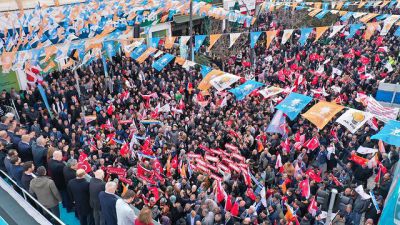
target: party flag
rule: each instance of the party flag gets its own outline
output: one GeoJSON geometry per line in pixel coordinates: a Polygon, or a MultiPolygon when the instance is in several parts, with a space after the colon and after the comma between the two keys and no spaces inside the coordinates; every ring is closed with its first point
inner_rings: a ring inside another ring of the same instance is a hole
{"type": "Polygon", "coordinates": [[[315,125],[320,129],[323,129],[324,126],[339,112],[344,108],[343,106],[335,104],[330,102],[320,101],[307,111],[306,113],[302,114],[302,116],[311,122],[315,125]]]}
{"type": "Polygon", "coordinates": [[[150,38],[149,47],[157,48],[159,44],[160,40],[160,38],[158,37],[152,37],[154,38],[150,38]]]}
{"type": "Polygon", "coordinates": [[[215,78],[210,81],[211,85],[219,91],[222,91],[229,87],[234,83],[240,79],[240,77],[236,75],[226,73],[222,75],[215,78]]]}
{"type": "Polygon", "coordinates": [[[195,42],[194,51],[197,52],[198,52],[198,51],[202,45],[204,41],[207,36],[208,35],[196,35],[195,38],[195,42]]]}
{"type": "MultiPolygon", "coordinates": [[[[271,133],[278,133],[284,135],[285,133],[284,127],[282,125],[286,124],[286,121],[283,112],[279,110],[277,110],[274,116],[270,122],[270,123],[267,128],[266,132],[271,133]]],[[[290,149],[289,150],[290,152],[290,149]]]]}
{"type": "Polygon", "coordinates": [[[369,21],[375,17],[379,15],[380,14],[370,13],[369,13],[363,17],[358,20],[363,23],[368,23],[368,21],[369,21]]]}
{"type": "Polygon", "coordinates": [[[327,13],[331,11],[329,10],[323,10],[323,11],[319,13],[315,16],[316,18],[320,19],[324,18],[327,13]]]}
{"type": "Polygon", "coordinates": [[[144,53],[142,52],[145,52],[147,48],[145,44],[143,44],[139,46],[133,50],[130,56],[134,59],[136,59],[144,53]]]}
{"type": "Polygon", "coordinates": [[[248,80],[250,81],[247,81],[243,84],[233,89],[229,90],[229,92],[233,93],[235,96],[237,100],[242,100],[254,90],[263,86],[265,84],[252,80],[248,80]]]}
{"type": "Polygon", "coordinates": [[[350,35],[346,36],[346,40],[347,39],[353,38],[355,34],[363,25],[364,24],[351,24],[350,27],[349,34],[350,35]]]}
{"type": "Polygon", "coordinates": [[[190,38],[190,36],[181,36],[180,39],[180,44],[182,45],[186,45],[190,38]]]}
{"type": "Polygon", "coordinates": [[[384,20],[384,24],[381,30],[380,35],[382,36],[386,35],[395,22],[400,18],[400,15],[392,15],[390,16],[384,20]]]}
{"type": "Polygon", "coordinates": [[[294,30],[295,29],[287,29],[285,30],[284,31],[282,37],[281,44],[285,44],[287,41],[291,36],[294,30]]]}
{"type": "Polygon", "coordinates": [[[400,145],[400,122],[398,121],[393,120],[389,120],[381,130],[376,134],[371,137],[371,139],[374,139],[381,140],[386,143],[399,147],[400,145]]]}
{"type": "Polygon", "coordinates": [[[224,72],[219,70],[212,70],[205,76],[198,86],[198,89],[205,91],[209,89],[212,85],[210,83],[211,80],[218,76],[220,76],[224,74],[224,72]]]}
{"type": "Polygon", "coordinates": [[[167,64],[173,60],[175,56],[168,53],[165,54],[160,58],[152,64],[152,67],[156,69],[156,70],[160,72],[167,64]]]}
{"type": "Polygon", "coordinates": [[[299,43],[303,46],[305,45],[306,41],[308,38],[310,34],[313,30],[313,28],[301,28],[300,31],[301,31],[301,35],[299,39],[299,43]]]}
{"type": "Polygon", "coordinates": [[[348,12],[339,19],[343,22],[344,22],[350,19],[350,17],[356,12],[348,12]]]}
{"type": "Polygon", "coordinates": [[[315,9],[308,14],[310,17],[314,17],[315,16],[323,10],[321,9],[315,9]]]}
{"type": "Polygon", "coordinates": [[[329,34],[329,38],[331,38],[341,30],[345,25],[336,25],[338,26],[333,26],[332,29],[332,31],[330,35],[329,34]]]}
{"type": "Polygon", "coordinates": [[[270,86],[258,91],[259,93],[263,95],[264,98],[268,98],[281,93],[285,90],[279,87],[274,86],[270,86]]]}
{"type": "Polygon", "coordinates": [[[239,37],[240,37],[241,33],[230,33],[229,35],[230,41],[229,47],[230,49],[239,37]]]}
{"type": "Polygon", "coordinates": [[[45,105],[49,113],[51,118],[53,118],[53,115],[51,109],[50,111],[50,106],[48,101],[47,96],[43,87],[41,84],[38,84],[38,88],[39,92],[40,93],[44,103],[45,103],[45,105]]]}
{"type": "Polygon", "coordinates": [[[210,51],[213,46],[218,40],[222,35],[223,34],[214,34],[210,35],[210,43],[208,47],[208,51],[210,51]]]}
{"type": "Polygon", "coordinates": [[[364,38],[365,40],[369,40],[374,33],[377,28],[379,27],[379,23],[377,22],[373,22],[375,23],[367,23],[366,25],[366,29],[364,34],[364,38]]]}
{"type": "Polygon", "coordinates": [[[166,37],[165,43],[164,46],[166,49],[171,49],[173,47],[176,37],[166,37]]]}
{"type": "Polygon", "coordinates": [[[251,48],[254,48],[259,38],[262,33],[263,32],[257,31],[259,32],[250,32],[250,44],[251,48]]]}
{"type": "Polygon", "coordinates": [[[318,40],[329,27],[327,26],[323,26],[325,27],[316,27],[316,36],[314,42],[318,41],[318,40]]]}
{"type": "Polygon", "coordinates": [[[150,48],[146,49],[146,51],[144,51],[142,55],[137,58],[136,61],[139,63],[143,63],[149,56],[157,51],[157,49],[152,47],[148,47],[150,48]]]}
{"type": "Polygon", "coordinates": [[[277,33],[277,31],[275,30],[271,30],[273,31],[266,31],[267,40],[266,45],[267,50],[275,37],[277,33]]]}
{"type": "Polygon", "coordinates": [[[339,123],[347,128],[351,133],[355,133],[358,129],[362,127],[366,122],[372,118],[372,114],[357,110],[353,109],[349,109],[339,117],[335,122],[339,123]]]}
{"type": "Polygon", "coordinates": [[[201,68],[200,72],[202,76],[202,78],[206,77],[207,74],[212,71],[212,68],[209,67],[204,65],[201,65],[201,68]]]}
{"type": "Polygon", "coordinates": [[[284,113],[288,116],[290,120],[294,120],[301,111],[312,99],[311,97],[293,92],[292,92],[278,105],[275,108],[282,111],[284,113]]]}

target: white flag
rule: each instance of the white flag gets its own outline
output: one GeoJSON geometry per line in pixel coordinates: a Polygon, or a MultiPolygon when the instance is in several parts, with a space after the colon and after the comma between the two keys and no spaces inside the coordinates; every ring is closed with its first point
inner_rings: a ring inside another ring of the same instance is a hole
{"type": "Polygon", "coordinates": [[[379,150],[375,149],[361,146],[357,149],[357,153],[362,154],[370,154],[375,153],[379,150]]]}
{"type": "Polygon", "coordinates": [[[355,190],[361,197],[363,200],[366,200],[371,198],[371,196],[365,192],[362,185],[359,185],[355,190]]]}
{"type": "Polygon", "coordinates": [[[388,62],[387,62],[384,67],[389,71],[387,72],[392,72],[393,70],[393,69],[392,65],[388,62]]]}
{"type": "Polygon", "coordinates": [[[186,45],[190,38],[190,36],[181,36],[180,40],[180,44],[182,45],[186,45]]]}
{"type": "Polygon", "coordinates": [[[259,93],[263,95],[264,98],[268,98],[283,92],[285,90],[279,87],[271,86],[258,91],[259,93]]]}
{"type": "Polygon", "coordinates": [[[294,30],[295,29],[286,29],[288,30],[284,30],[284,32],[282,38],[281,44],[285,44],[291,36],[294,30]]]}
{"type": "Polygon", "coordinates": [[[210,84],[220,92],[231,86],[234,83],[240,79],[240,77],[236,75],[226,73],[222,75],[217,77],[216,77],[210,81],[210,84]]]}
{"type": "Polygon", "coordinates": [[[231,33],[229,37],[230,37],[230,43],[229,48],[231,48],[236,41],[238,39],[241,34],[242,33],[231,33]]]}
{"type": "Polygon", "coordinates": [[[345,127],[352,133],[354,133],[365,124],[368,120],[372,118],[372,114],[353,109],[349,109],[336,120],[337,123],[339,123],[345,127]]]}
{"type": "Polygon", "coordinates": [[[339,25],[337,26],[333,26],[332,28],[332,32],[329,36],[329,38],[331,38],[342,29],[345,25],[339,25]]]}
{"type": "Polygon", "coordinates": [[[170,112],[171,110],[170,105],[168,104],[165,105],[159,108],[158,112],[170,112]]]}
{"type": "Polygon", "coordinates": [[[400,18],[400,15],[392,15],[388,17],[384,20],[384,24],[381,30],[380,35],[382,36],[386,35],[395,22],[400,18]]]}

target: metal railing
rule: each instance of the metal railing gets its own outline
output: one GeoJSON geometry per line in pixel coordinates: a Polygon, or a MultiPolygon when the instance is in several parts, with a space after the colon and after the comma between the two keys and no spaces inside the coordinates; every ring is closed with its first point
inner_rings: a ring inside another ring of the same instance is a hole
{"type": "Polygon", "coordinates": [[[41,214],[53,224],[56,225],[67,225],[61,221],[61,220],[45,207],[34,197],[29,193],[17,184],[7,173],[2,170],[0,170],[0,177],[4,179],[7,179],[9,185],[11,181],[12,186],[17,193],[24,198],[26,202],[27,202],[33,207],[41,214]]]}

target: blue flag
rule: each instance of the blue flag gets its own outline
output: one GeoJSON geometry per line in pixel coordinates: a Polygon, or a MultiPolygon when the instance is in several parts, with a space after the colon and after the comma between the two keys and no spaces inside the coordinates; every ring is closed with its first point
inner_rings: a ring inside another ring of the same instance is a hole
{"type": "Polygon", "coordinates": [[[51,118],[53,118],[52,111],[50,109],[49,103],[44,89],[41,84],[38,84],[38,88],[44,103],[45,103],[45,105],[49,113],[51,118]]]}
{"type": "Polygon", "coordinates": [[[311,97],[293,92],[292,92],[278,105],[275,108],[282,111],[284,113],[288,116],[290,120],[294,120],[297,116],[302,110],[312,99],[311,97]]]}
{"type": "Polygon", "coordinates": [[[251,32],[250,35],[250,44],[251,48],[255,48],[254,47],[260,36],[262,32],[258,31],[260,32],[251,32]]]}
{"type": "Polygon", "coordinates": [[[364,8],[369,8],[371,6],[373,6],[371,5],[375,2],[370,1],[368,2],[364,5],[364,8]]]}
{"type": "Polygon", "coordinates": [[[331,10],[324,10],[315,16],[317,17],[315,18],[322,19],[324,16],[325,18],[325,15],[331,10]]]}
{"type": "Polygon", "coordinates": [[[229,92],[233,93],[235,96],[237,100],[242,100],[254,90],[263,86],[265,84],[252,80],[248,80],[250,81],[247,81],[243,84],[233,89],[229,90],[229,92]]]}
{"type": "Polygon", "coordinates": [[[343,22],[344,22],[350,19],[350,17],[355,13],[353,12],[348,12],[339,19],[343,22]]]}
{"type": "Polygon", "coordinates": [[[102,62],[104,71],[105,77],[108,77],[108,71],[106,59],[103,54],[102,57],[102,62]]]}
{"type": "Polygon", "coordinates": [[[301,35],[299,39],[299,43],[303,46],[305,45],[306,41],[308,38],[310,34],[313,30],[313,28],[301,28],[301,35]]]}
{"type": "Polygon", "coordinates": [[[202,76],[202,78],[205,78],[208,73],[212,71],[212,68],[211,68],[207,66],[201,65],[201,70],[200,72],[202,76]]]}
{"type": "Polygon", "coordinates": [[[398,3],[396,2],[398,1],[394,0],[393,1],[392,0],[388,6],[388,8],[391,8],[398,3]]]}
{"type": "Polygon", "coordinates": [[[394,36],[395,36],[399,37],[400,35],[400,27],[398,27],[394,34],[394,36]]]}
{"type": "Polygon", "coordinates": [[[389,15],[390,17],[390,14],[382,14],[378,16],[375,18],[375,19],[379,21],[386,19],[389,15]]]}
{"type": "Polygon", "coordinates": [[[195,38],[195,42],[194,51],[197,52],[200,48],[202,45],[204,41],[207,36],[208,35],[196,35],[195,38]]]}
{"type": "Polygon", "coordinates": [[[346,38],[346,39],[353,38],[355,34],[363,25],[364,24],[351,24],[350,27],[349,35],[346,38]]]}
{"type": "Polygon", "coordinates": [[[272,119],[270,124],[269,124],[267,129],[266,132],[269,133],[278,133],[284,135],[285,135],[284,124],[286,123],[284,115],[282,111],[278,110],[277,111],[272,119]]]}
{"type": "Polygon", "coordinates": [[[376,134],[371,137],[371,139],[374,139],[381,140],[386,143],[399,147],[400,145],[400,123],[399,121],[391,120],[386,123],[382,130],[381,130],[376,134]]]}
{"type": "Polygon", "coordinates": [[[152,64],[152,67],[156,69],[157,71],[161,71],[171,60],[175,58],[175,56],[168,53],[165,54],[160,58],[152,64]]]}
{"type": "Polygon", "coordinates": [[[323,10],[328,10],[329,6],[330,3],[326,2],[324,2],[323,4],[323,8],[322,6],[323,10]]]}
{"type": "Polygon", "coordinates": [[[114,41],[106,41],[105,43],[104,41],[103,48],[107,55],[107,57],[111,59],[112,57],[116,55],[117,51],[115,50],[117,50],[117,46],[116,46],[114,41]]]}
{"type": "Polygon", "coordinates": [[[131,53],[130,57],[131,55],[131,59],[132,58],[136,60],[137,58],[143,54],[143,53],[147,48],[148,47],[144,44],[141,45],[133,50],[131,53]]]}
{"type": "Polygon", "coordinates": [[[348,8],[351,3],[351,2],[348,1],[344,3],[343,8],[346,8],[344,9],[348,8]]]}
{"type": "Polygon", "coordinates": [[[150,46],[150,47],[157,48],[159,44],[160,38],[159,37],[155,37],[150,39],[150,44],[149,42],[150,46]]]}

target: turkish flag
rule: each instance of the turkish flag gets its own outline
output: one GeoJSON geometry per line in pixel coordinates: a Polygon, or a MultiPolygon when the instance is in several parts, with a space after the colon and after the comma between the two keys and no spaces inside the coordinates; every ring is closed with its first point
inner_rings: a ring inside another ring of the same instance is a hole
{"type": "Polygon", "coordinates": [[[361,165],[366,165],[368,163],[368,159],[361,157],[355,154],[353,154],[352,156],[351,154],[350,160],[356,163],[357,164],[363,166],[361,165]]]}
{"type": "Polygon", "coordinates": [[[227,198],[225,205],[225,209],[226,211],[230,211],[232,208],[232,197],[230,194],[227,198]]]}
{"type": "Polygon", "coordinates": [[[253,201],[257,200],[256,199],[256,197],[252,189],[253,188],[248,187],[250,188],[247,188],[246,193],[247,196],[253,201]]]}
{"type": "Polygon", "coordinates": [[[232,215],[236,217],[237,215],[238,217],[239,211],[239,204],[236,200],[235,203],[233,205],[231,210],[230,211],[232,215]]]}
{"type": "Polygon", "coordinates": [[[163,168],[161,164],[157,158],[153,161],[153,168],[157,173],[162,174],[163,172],[163,168]]]}
{"type": "Polygon", "coordinates": [[[178,161],[177,154],[171,161],[171,167],[175,169],[179,168],[178,167],[178,161]]]}
{"type": "Polygon", "coordinates": [[[114,107],[111,103],[107,109],[107,114],[111,116],[113,114],[114,110],[114,107]]]}
{"type": "Polygon", "coordinates": [[[320,175],[320,173],[321,172],[317,173],[312,169],[308,169],[306,172],[306,173],[309,177],[310,178],[316,182],[320,183],[321,181],[322,183],[322,179],[320,175]]]}
{"type": "Polygon", "coordinates": [[[226,192],[225,191],[222,186],[220,181],[217,182],[217,186],[216,190],[217,194],[216,196],[217,198],[217,202],[219,203],[223,201],[227,196],[226,192]]]}
{"type": "Polygon", "coordinates": [[[360,61],[363,62],[361,63],[365,65],[370,63],[370,59],[364,56],[361,56],[360,59],[360,61]]]}
{"type": "Polygon", "coordinates": [[[124,143],[121,148],[120,151],[120,155],[124,156],[125,155],[129,154],[129,146],[127,142],[124,142],[124,143]]]}
{"type": "Polygon", "coordinates": [[[313,197],[308,207],[308,211],[312,216],[316,216],[316,214],[318,210],[317,201],[316,203],[315,197],[313,197]]]}
{"type": "Polygon", "coordinates": [[[310,189],[309,180],[307,179],[304,180],[299,183],[300,190],[301,188],[302,196],[305,197],[307,199],[309,198],[310,194],[310,189]]]}
{"type": "Polygon", "coordinates": [[[306,147],[311,150],[314,150],[319,147],[320,144],[318,139],[317,137],[313,137],[313,138],[304,143],[304,145],[302,146],[306,147]]]}
{"type": "Polygon", "coordinates": [[[282,149],[286,150],[286,152],[290,153],[290,143],[287,137],[284,142],[281,143],[281,145],[282,149]]]}
{"type": "Polygon", "coordinates": [[[375,62],[381,62],[381,60],[378,54],[376,54],[375,57],[375,62]]]}
{"type": "Polygon", "coordinates": [[[77,163],[78,169],[84,169],[86,173],[92,172],[90,171],[92,170],[90,165],[91,164],[89,164],[87,155],[83,152],[81,152],[79,157],[78,160],[78,165],[77,163]]]}

